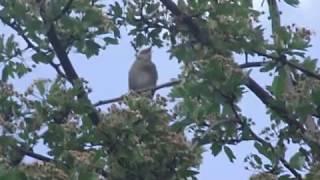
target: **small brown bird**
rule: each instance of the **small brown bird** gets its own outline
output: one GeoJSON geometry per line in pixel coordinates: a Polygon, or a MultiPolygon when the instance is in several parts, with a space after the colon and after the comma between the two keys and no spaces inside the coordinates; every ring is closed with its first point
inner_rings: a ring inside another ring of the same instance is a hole
{"type": "MultiPolygon", "coordinates": [[[[128,82],[129,80],[129,89],[134,91],[146,89],[155,87],[157,82],[158,76],[156,67],[154,63],[152,62],[151,58],[152,56],[151,47],[141,51],[136,57],[135,61],[130,68],[128,82]]],[[[154,92],[153,90],[151,93],[151,97],[153,96],[154,92]]]]}

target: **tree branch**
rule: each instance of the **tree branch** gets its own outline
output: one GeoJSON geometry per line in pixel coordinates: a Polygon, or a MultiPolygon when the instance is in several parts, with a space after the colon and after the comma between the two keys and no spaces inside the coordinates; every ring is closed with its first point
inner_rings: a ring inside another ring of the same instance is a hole
{"type": "MultiPolygon", "coordinates": [[[[67,164],[48,157],[40,154],[34,153],[33,151],[27,150],[25,148],[18,146],[14,146],[17,150],[23,153],[23,154],[33,158],[44,162],[53,163],[60,165],[62,165],[68,168],[70,168],[71,167],[67,164]]],[[[108,173],[104,170],[101,168],[96,168],[95,171],[100,174],[104,177],[108,177],[108,173]]]]}
{"type": "Polygon", "coordinates": [[[283,55],[279,57],[278,57],[264,53],[256,51],[254,51],[257,55],[268,58],[274,60],[278,62],[281,62],[290,66],[291,67],[300,71],[306,75],[313,78],[320,80],[320,75],[314,72],[310,71],[307,69],[299,65],[292,62],[288,61],[285,55],[283,55]]]}
{"type": "Polygon", "coordinates": [[[202,141],[211,131],[211,130],[218,126],[222,125],[223,124],[231,122],[236,122],[232,119],[228,119],[224,120],[213,120],[208,128],[201,136],[196,139],[195,140],[192,144],[191,148],[192,150],[198,146],[201,140],[202,141]]]}
{"type": "MultiPolygon", "coordinates": [[[[85,103],[89,105],[88,117],[90,118],[93,125],[98,125],[99,121],[100,121],[98,112],[92,104],[88,97],[87,93],[84,88],[82,83],[79,81],[80,79],[74,68],[68,55],[57,35],[54,25],[54,23],[50,22],[46,17],[46,6],[45,1],[41,1],[40,4],[40,14],[43,20],[44,24],[48,26],[49,27],[47,32],[46,33],[47,36],[49,41],[53,48],[64,71],[66,75],[67,80],[75,87],[80,85],[80,91],[78,95],[77,94],[78,99],[82,99],[85,103]]],[[[73,1],[69,1],[70,4],[73,1]]]]}
{"type": "MultiPolygon", "coordinates": [[[[305,131],[304,129],[295,119],[285,108],[275,105],[276,104],[272,102],[275,102],[274,98],[250,77],[247,77],[247,81],[246,85],[265,105],[273,110],[281,117],[286,121],[288,125],[295,125],[295,127],[300,129],[303,133],[305,131]]],[[[202,39],[197,33],[201,32],[200,31],[199,28],[196,23],[193,22],[192,18],[190,18],[184,13],[180,11],[180,10],[174,2],[170,0],[160,0],[165,7],[170,10],[173,15],[176,16],[182,16],[184,20],[183,22],[187,25],[190,30],[191,33],[196,37],[199,42],[205,45],[213,45],[212,43],[208,42],[210,38],[205,38],[206,40],[202,39]]]]}
{"type": "MultiPolygon", "coordinates": [[[[180,83],[182,81],[178,80],[174,80],[174,81],[169,82],[156,86],[156,87],[144,89],[136,91],[138,93],[149,91],[155,91],[163,88],[170,87],[171,87],[180,83]]],[[[108,104],[116,102],[123,100],[124,95],[122,95],[122,96],[106,100],[102,100],[95,103],[94,106],[99,106],[108,104]]]]}
{"type": "Polygon", "coordinates": [[[24,147],[15,146],[15,148],[24,154],[35,159],[46,162],[50,162],[57,163],[55,160],[50,158],[46,156],[44,156],[40,154],[34,153],[33,151],[29,151],[23,148],[24,147]]]}
{"type": "Polygon", "coordinates": [[[280,117],[284,118],[285,122],[289,125],[293,125],[304,133],[305,131],[304,127],[298,122],[297,123],[296,118],[291,115],[290,114],[285,108],[281,106],[276,104],[274,98],[266,91],[254,80],[252,78],[248,77],[248,81],[247,81],[246,85],[262,102],[268,107],[276,112],[280,117]]]}
{"type": "MultiPolygon", "coordinates": [[[[137,91],[138,93],[148,91],[155,91],[164,88],[171,87],[175,85],[179,84],[182,82],[179,80],[175,80],[170,82],[164,83],[153,88],[150,88],[137,91]]],[[[114,98],[113,98],[106,100],[102,100],[95,103],[94,102],[94,106],[99,106],[108,104],[117,102],[123,100],[123,94],[122,96],[114,98]]],[[[267,62],[260,61],[262,62],[256,61],[258,62],[250,62],[242,64],[239,65],[240,68],[245,69],[245,68],[258,67],[262,66],[267,62]]]]}
{"type": "Polygon", "coordinates": [[[256,67],[260,67],[266,64],[268,62],[262,61],[258,61],[256,62],[247,62],[239,65],[239,67],[243,69],[247,68],[256,67]]]}
{"type": "Polygon", "coordinates": [[[175,3],[171,0],[160,0],[165,7],[170,10],[173,15],[180,21],[186,25],[191,31],[194,37],[204,44],[210,46],[214,46],[213,41],[210,40],[207,35],[203,33],[198,25],[193,21],[192,16],[190,16],[180,10],[175,3]]]}
{"type": "Polygon", "coordinates": [[[50,62],[49,64],[56,70],[57,74],[66,79],[67,79],[67,76],[60,70],[59,65],[54,63],[55,62],[50,62]]]}
{"type": "Polygon", "coordinates": [[[59,20],[68,10],[70,10],[72,4],[74,0],[69,0],[62,10],[61,11],[57,16],[50,20],[51,22],[59,20]]]}
{"type": "Polygon", "coordinates": [[[302,178],[300,174],[292,167],[290,165],[281,155],[278,155],[277,151],[273,146],[272,144],[266,141],[260,137],[249,127],[246,124],[242,119],[240,115],[239,115],[237,111],[234,103],[231,103],[232,110],[238,123],[244,128],[245,127],[247,127],[251,136],[257,141],[264,145],[265,146],[271,149],[274,154],[274,155],[278,156],[279,159],[284,166],[299,180],[302,180],[302,178]]]}
{"type": "MultiPolygon", "coordinates": [[[[42,53],[47,53],[42,51],[41,50],[41,49],[35,45],[33,43],[25,34],[23,30],[14,22],[10,22],[8,21],[4,18],[0,16],[0,18],[3,22],[3,23],[7,25],[17,32],[20,37],[24,40],[27,45],[28,46],[24,49],[26,50],[30,48],[34,50],[35,52],[42,53]]],[[[58,74],[62,77],[66,78],[67,79],[65,74],[59,69],[58,65],[57,65],[53,62],[49,62],[50,65],[56,70],[57,74],[58,74]]],[[[52,50],[48,50],[49,53],[52,50]]]]}
{"type": "MultiPolygon", "coordinates": [[[[48,39],[52,46],[58,58],[63,69],[66,74],[67,79],[70,81],[73,86],[75,86],[77,81],[79,80],[79,77],[74,68],[68,56],[67,52],[66,52],[57,36],[55,29],[53,24],[51,24],[47,34],[48,39]]],[[[96,125],[99,123],[99,116],[96,110],[90,101],[86,92],[82,84],[80,86],[80,92],[78,96],[79,99],[84,99],[90,106],[90,110],[89,114],[88,114],[93,124],[96,125]]]]}

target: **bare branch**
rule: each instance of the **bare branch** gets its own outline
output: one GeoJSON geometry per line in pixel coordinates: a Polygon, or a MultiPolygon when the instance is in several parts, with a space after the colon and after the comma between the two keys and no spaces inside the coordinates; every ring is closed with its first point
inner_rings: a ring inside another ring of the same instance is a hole
{"type": "MultiPolygon", "coordinates": [[[[156,87],[144,89],[136,91],[138,93],[149,91],[155,91],[163,88],[170,87],[171,87],[180,83],[182,81],[178,80],[174,80],[174,81],[169,82],[156,86],[156,87]]],[[[102,100],[95,103],[94,106],[99,106],[108,104],[116,102],[123,100],[124,95],[122,96],[106,100],[102,100]]]]}
{"type": "Polygon", "coordinates": [[[35,159],[46,162],[51,162],[58,163],[55,160],[43,155],[35,153],[36,152],[30,151],[29,151],[21,147],[17,146],[15,148],[24,154],[35,159]]]}
{"type": "Polygon", "coordinates": [[[256,67],[260,67],[266,64],[268,62],[262,61],[258,61],[256,62],[247,62],[239,65],[239,67],[243,69],[247,68],[256,67]]]}
{"type": "MultiPolygon", "coordinates": [[[[169,81],[171,82],[164,83],[153,88],[150,88],[137,91],[138,93],[148,91],[155,91],[160,89],[174,86],[179,84],[182,82],[179,80],[175,80],[173,81],[169,81]]],[[[117,102],[123,100],[123,96],[125,95],[122,95],[122,96],[106,100],[102,100],[95,103],[94,106],[99,106],[108,104],[117,102]]],[[[267,62],[250,62],[246,63],[239,65],[239,67],[243,68],[258,67],[263,65],[267,62]]]]}

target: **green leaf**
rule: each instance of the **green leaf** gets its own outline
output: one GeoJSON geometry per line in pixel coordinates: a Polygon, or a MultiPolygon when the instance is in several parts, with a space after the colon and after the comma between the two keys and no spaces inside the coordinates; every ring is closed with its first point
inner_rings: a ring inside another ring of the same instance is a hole
{"type": "Polygon", "coordinates": [[[222,149],[222,145],[217,143],[215,143],[213,142],[211,146],[211,150],[213,155],[216,156],[220,153],[222,149]]]}
{"type": "Polygon", "coordinates": [[[82,167],[79,169],[79,180],[94,180],[98,179],[98,175],[95,173],[93,172],[95,171],[90,171],[89,169],[82,167]]]}
{"type": "Polygon", "coordinates": [[[15,169],[11,169],[4,171],[4,169],[1,169],[0,174],[0,179],[9,180],[27,180],[27,178],[25,174],[21,171],[17,169],[13,168],[15,169]]]}
{"type": "Polygon", "coordinates": [[[183,119],[185,120],[178,121],[171,125],[170,128],[175,132],[180,132],[184,130],[187,126],[193,123],[193,122],[192,120],[188,118],[189,119],[183,119]]]}
{"type": "Polygon", "coordinates": [[[87,23],[87,26],[95,26],[99,24],[101,24],[102,20],[100,19],[102,19],[101,14],[99,11],[93,9],[89,9],[85,11],[85,16],[83,17],[83,21],[87,23]]]}
{"type": "Polygon", "coordinates": [[[280,27],[278,30],[278,34],[281,40],[283,40],[285,44],[288,44],[291,38],[292,33],[291,35],[290,31],[289,33],[285,27],[280,27]]]}
{"type": "Polygon", "coordinates": [[[51,62],[54,56],[54,54],[53,53],[47,54],[42,52],[38,52],[32,55],[33,62],[34,60],[37,63],[43,63],[47,64],[47,63],[51,62]]]}
{"type": "Polygon", "coordinates": [[[6,42],[5,47],[6,47],[5,50],[6,55],[9,56],[13,55],[14,49],[16,45],[14,41],[14,35],[10,35],[6,42]]]}
{"type": "Polygon", "coordinates": [[[309,42],[303,39],[302,37],[294,36],[291,41],[289,45],[288,46],[289,49],[292,49],[305,51],[306,49],[306,48],[310,47],[309,42]]]}
{"type": "Polygon", "coordinates": [[[306,161],[306,159],[305,155],[304,155],[300,152],[298,152],[292,156],[289,162],[290,166],[296,169],[301,170],[306,161]]]}
{"type": "Polygon", "coordinates": [[[290,178],[291,176],[287,174],[283,175],[282,175],[277,179],[280,180],[295,180],[292,178],[290,178]]]}
{"type": "Polygon", "coordinates": [[[314,71],[316,69],[317,65],[317,59],[312,59],[308,57],[309,58],[306,58],[303,62],[303,68],[304,66],[307,70],[311,71],[314,71]]]}
{"type": "Polygon", "coordinates": [[[151,3],[153,4],[149,4],[146,9],[146,12],[149,14],[154,13],[157,9],[158,11],[158,9],[160,5],[160,3],[151,3]]]}
{"type": "Polygon", "coordinates": [[[316,89],[313,89],[312,92],[312,100],[316,105],[320,106],[320,88],[316,89]]]}
{"type": "Polygon", "coordinates": [[[45,93],[46,88],[45,87],[45,81],[37,81],[35,84],[41,96],[43,96],[45,93]]]}
{"type": "Polygon", "coordinates": [[[139,35],[138,33],[134,39],[137,45],[137,46],[141,47],[139,46],[147,45],[148,41],[147,37],[141,33],[139,33],[139,35]]]}
{"type": "Polygon", "coordinates": [[[178,172],[180,173],[182,177],[190,177],[188,178],[193,177],[198,174],[199,174],[199,172],[194,170],[186,170],[178,172]]]}
{"type": "Polygon", "coordinates": [[[13,70],[12,66],[8,65],[6,66],[2,69],[2,81],[6,82],[8,79],[10,75],[12,78],[13,74],[13,70]]]}
{"type": "Polygon", "coordinates": [[[230,162],[234,162],[234,161],[236,158],[233,152],[228,146],[224,146],[224,151],[226,154],[230,161],[230,162]]]}
{"type": "Polygon", "coordinates": [[[122,9],[119,3],[117,2],[116,1],[114,7],[113,5],[111,6],[113,11],[114,11],[114,16],[117,17],[121,17],[122,15],[122,9]]]}
{"type": "Polygon", "coordinates": [[[261,144],[257,142],[256,143],[255,141],[254,146],[258,151],[260,153],[266,157],[270,160],[272,161],[274,159],[273,156],[273,155],[270,148],[266,147],[261,144]]]}
{"type": "Polygon", "coordinates": [[[253,157],[256,162],[258,165],[262,165],[262,161],[260,157],[258,155],[254,154],[253,157]]]}
{"type": "Polygon", "coordinates": [[[185,62],[193,60],[193,52],[187,49],[186,47],[182,46],[179,46],[175,47],[173,50],[172,48],[173,54],[173,55],[177,57],[179,61],[182,60],[180,61],[185,61],[185,62]]]}
{"type": "Polygon", "coordinates": [[[28,72],[32,72],[30,71],[32,70],[24,65],[25,64],[19,63],[14,64],[16,65],[15,72],[16,70],[16,73],[20,79],[24,74],[26,74],[28,72]]]}
{"type": "Polygon", "coordinates": [[[121,37],[121,34],[119,28],[115,28],[117,27],[113,28],[114,37],[119,38],[121,37]]]}
{"type": "Polygon", "coordinates": [[[95,42],[92,40],[88,40],[86,41],[85,42],[86,46],[85,51],[84,51],[87,57],[90,57],[94,55],[98,55],[99,51],[100,45],[95,42]]]}
{"type": "Polygon", "coordinates": [[[117,38],[105,37],[104,40],[106,44],[107,45],[111,44],[114,45],[119,44],[118,39],[117,38]]]}
{"type": "Polygon", "coordinates": [[[296,6],[300,4],[300,1],[298,0],[284,0],[286,3],[290,5],[295,7],[296,6]]]}
{"type": "Polygon", "coordinates": [[[286,81],[287,78],[285,72],[284,74],[284,70],[281,70],[278,76],[275,77],[272,83],[271,89],[272,89],[273,94],[277,97],[283,97],[283,93],[285,93],[286,81]]]}

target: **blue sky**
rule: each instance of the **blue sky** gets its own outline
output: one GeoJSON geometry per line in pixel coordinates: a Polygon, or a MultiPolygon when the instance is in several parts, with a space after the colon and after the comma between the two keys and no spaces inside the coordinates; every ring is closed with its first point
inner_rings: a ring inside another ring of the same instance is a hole
{"type": "MultiPolygon", "coordinates": [[[[124,35],[123,36],[118,46],[110,46],[99,55],[88,60],[84,56],[73,53],[71,56],[72,62],[80,76],[89,81],[89,85],[94,91],[89,95],[93,102],[104,99],[108,99],[117,97],[127,92],[127,73],[134,59],[134,51],[129,44],[130,38],[124,35]]],[[[227,180],[235,179],[240,180],[246,180],[254,172],[243,169],[246,165],[243,161],[244,157],[253,149],[252,143],[243,143],[232,147],[237,157],[235,163],[230,163],[226,156],[222,153],[215,158],[208,152],[204,153],[203,165],[201,165],[199,179],[202,180],[208,180],[212,179],[227,180]]],[[[320,22],[320,13],[317,11],[320,6],[320,1],[302,0],[300,6],[296,8],[291,7],[282,4],[281,9],[283,13],[282,18],[282,23],[287,24],[294,23],[299,26],[304,26],[310,29],[315,34],[312,39],[313,46],[310,50],[308,54],[313,57],[320,57],[320,22]]],[[[176,78],[180,71],[179,65],[175,59],[169,61],[169,55],[166,48],[161,49],[153,48],[153,60],[157,67],[159,74],[159,79],[158,84],[170,81],[171,78],[176,78]]],[[[264,106],[250,91],[241,102],[243,109],[243,114],[249,116],[257,123],[256,130],[261,129],[264,125],[268,124],[264,106]]],[[[55,71],[49,67],[41,65],[30,74],[20,79],[12,81],[20,90],[24,90],[34,79],[41,78],[51,78],[55,76],[55,71]]],[[[261,74],[254,70],[251,75],[260,83],[264,85],[271,83],[270,77],[265,74],[261,74]]],[[[261,19],[265,27],[269,27],[269,22],[265,16],[261,19]]],[[[266,8],[260,6],[262,0],[255,0],[256,8],[266,8]]],[[[157,93],[165,94],[170,90],[164,88],[157,93]]],[[[39,146],[35,151],[44,152],[43,147],[39,146]]],[[[11,32],[5,27],[6,32],[11,32]]],[[[252,61],[256,60],[251,58],[252,61]]]]}

